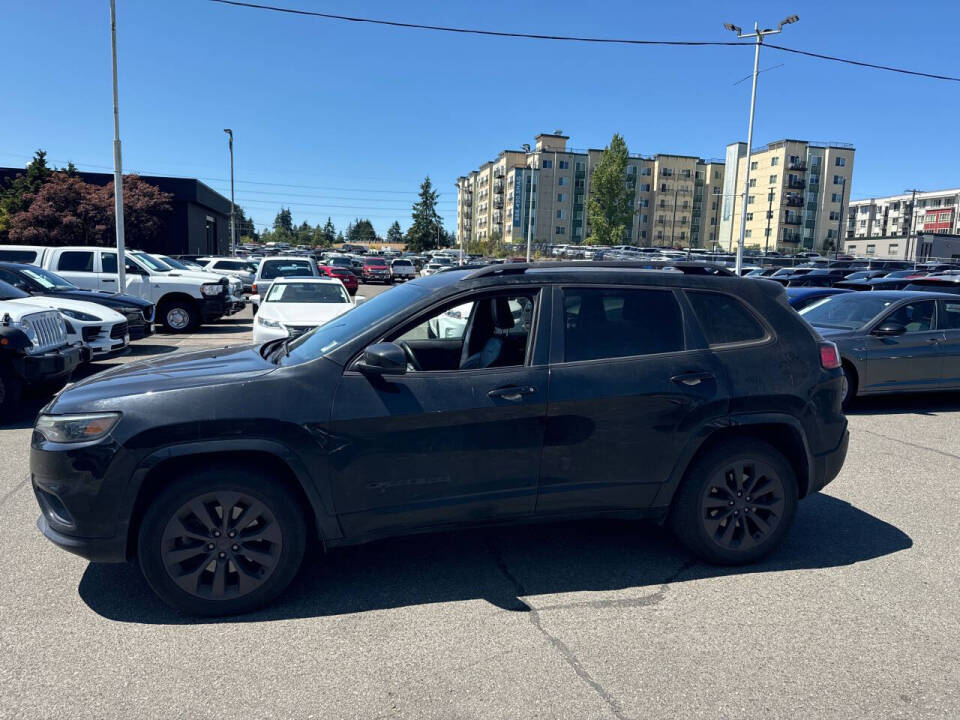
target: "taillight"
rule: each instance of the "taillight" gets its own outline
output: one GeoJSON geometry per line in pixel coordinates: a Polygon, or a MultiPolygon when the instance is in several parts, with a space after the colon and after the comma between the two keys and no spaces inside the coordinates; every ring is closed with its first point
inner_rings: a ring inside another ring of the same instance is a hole
{"type": "Polygon", "coordinates": [[[819,344],[820,356],[821,365],[823,369],[829,370],[841,368],[841,360],[839,351],[837,345],[832,342],[824,341],[819,344]]]}
{"type": "Polygon", "coordinates": [[[251,290],[252,294],[258,294],[258,286],[255,284],[253,284],[251,290]]]}

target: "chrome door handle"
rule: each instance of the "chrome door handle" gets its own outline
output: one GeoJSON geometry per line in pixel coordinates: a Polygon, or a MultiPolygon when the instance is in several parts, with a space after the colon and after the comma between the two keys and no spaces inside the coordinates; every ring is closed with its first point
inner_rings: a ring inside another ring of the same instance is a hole
{"type": "Polygon", "coordinates": [[[671,381],[677,384],[681,384],[687,386],[695,386],[706,380],[714,380],[714,374],[707,372],[689,372],[670,377],[671,381]]]}
{"type": "Polygon", "coordinates": [[[494,389],[488,392],[488,397],[502,399],[510,401],[518,401],[524,396],[536,393],[536,388],[528,386],[513,386],[494,389]]]}

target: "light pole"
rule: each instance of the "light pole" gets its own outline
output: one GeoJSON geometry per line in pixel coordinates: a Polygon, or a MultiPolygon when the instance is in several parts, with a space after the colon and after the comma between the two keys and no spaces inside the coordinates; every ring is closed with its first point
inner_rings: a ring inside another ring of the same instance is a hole
{"type": "Polygon", "coordinates": [[[528,225],[527,232],[526,255],[526,262],[529,263],[531,259],[532,235],[534,200],[534,181],[536,178],[534,171],[535,167],[529,165],[530,173],[530,188],[528,200],[528,225]]]}
{"type": "Polygon", "coordinates": [[[231,241],[230,256],[236,256],[236,228],[235,213],[234,190],[234,171],[233,148],[233,133],[232,129],[224,129],[224,131],[229,137],[230,171],[231,195],[230,229],[231,235],[231,241]]]}
{"type": "Polygon", "coordinates": [[[741,270],[746,227],[746,215],[749,186],[751,157],[756,95],[758,75],[759,53],[763,38],[768,35],[780,33],[784,25],[795,23],[799,18],[796,14],[786,18],[779,23],[777,29],[768,29],[760,30],[759,25],[756,21],[754,33],[744,34],[741,28],[730,23],[725,23],[724,28],[737,34],[737,38],[756,38],[753,72],[747,142],[746,168],[744,182],[743,202],[741,212],[741,219],[735,269],[739,276],[741,270]]]}
{"type": "Polygon", "coordinates": [[[125,250],[122,179],[122,162],[121,143],[119,135],[118,88],[117,56],[116,45],[116,23],[115,0],[110,0],[112,67],[114,129],[114,158],[115,214],[117,254],[118,288],[116,292],[126,292],[125,263],[125,250]]]}
{"type": "Polygon", "coordinates": [[[839,215],[838,220],[838,231],[835,249],[835,260],[839,260],[839,252],[842,234],[843,212],[843,201],[845,190],[845,177],[841,176],[841,198],[839,215]]]}

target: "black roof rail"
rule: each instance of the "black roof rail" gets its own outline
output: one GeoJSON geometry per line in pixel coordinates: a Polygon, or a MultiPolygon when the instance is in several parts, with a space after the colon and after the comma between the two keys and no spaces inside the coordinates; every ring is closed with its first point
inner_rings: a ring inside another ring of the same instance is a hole
{"type": "Polygon", "coordinates": [[[531,269],[539,270],[600,269],[604,268],[630,270],[665,270],[678,271],[691,275],[735,276],[734,272],[722,265],[711,263],[680,261],[554,261],[550,262],[518,263],[508,263],[484,266],[467,275],[464,280],[493,275],[509,275],[522,274],[531,269]]]}

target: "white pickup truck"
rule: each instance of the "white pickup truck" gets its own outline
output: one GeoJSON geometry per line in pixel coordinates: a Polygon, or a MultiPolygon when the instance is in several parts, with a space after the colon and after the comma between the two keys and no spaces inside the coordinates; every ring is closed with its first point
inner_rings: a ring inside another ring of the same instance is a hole
{"type": "Polygon", "coordinates": [[[132,250],[126,251],[126,290],[118,288],[117,254],[114,248],[83,246],[52,247],[0,245],[0,259],[34,264],[54,272],[82,288],[112,292],[123,292],[140,297],[155,304],[157,321],[165,325],[167,331],[175,333],[189,332],[203,322],[211,322],[242,310],[245,306],[240,281],[213,273],[186,271],[173,268],[148,253],[132,250]]]}

